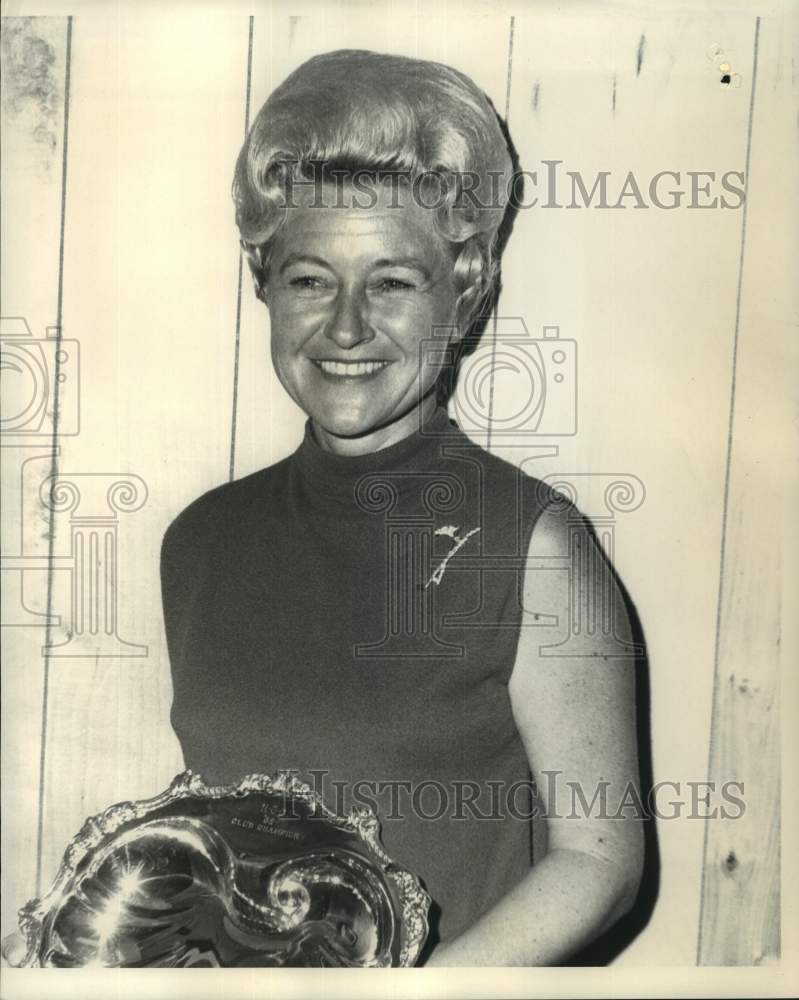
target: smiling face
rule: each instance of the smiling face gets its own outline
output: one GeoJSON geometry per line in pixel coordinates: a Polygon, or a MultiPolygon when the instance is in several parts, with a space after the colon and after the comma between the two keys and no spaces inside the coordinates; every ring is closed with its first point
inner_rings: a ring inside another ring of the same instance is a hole
{"type": "Polygon", "coordinates": [[[311,419],[318,442],[328,450],[344,454],[366,454],[400,440],[415,429],[420,418],[435,407],[435,382],[441,366],[428,361],[422,343],[432,337],[434,328],[455,325],[457,296],[450,247],[436,230],[431,211],[417,204],[405,190],[375,185],[374,207],[358,207],[348,189],[338,201],[352,207],[336,207],[336,190],[325,191],[325,208],[314,204],[312,191],[291,210],[271,249],[266,297],[271,319],[272,358],[277,375],[286,390],[311,419]]]}

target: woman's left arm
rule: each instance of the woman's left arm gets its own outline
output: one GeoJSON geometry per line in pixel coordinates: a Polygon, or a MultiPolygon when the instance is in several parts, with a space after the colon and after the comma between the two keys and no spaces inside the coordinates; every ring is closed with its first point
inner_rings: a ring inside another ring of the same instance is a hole
{"type": "Polygon", "coordinates": [[[459,937],[434,949],[427,966],[556,966],[594,939],[632,906],[639,885],[643,862],[643,834],[640,804],[635,711],[635,659],[630,655],[619,656],[619,640],[632,642],[629,620],[623,597],[587,524],[577,521],[579,550],[574,551],[575,510],[545,510],[531,534],[520,640],[509,687],[513,711],[547,818],[548,852],[515,887],[459,937]],[[612,611],[616,640],[597,621],[595,630],[588,627],[590,610],[598,605],[602,614],[612,611]],[[562,557],[571,553],[572,571],[545,568],[549,557],[562,557]],[[568,652],[553,648],[568,636],[570,621],[580,620],[582,628],[573,631],[568,652]],[[545,624],[547,616],[555,616],[558,625],[545,624]]]}

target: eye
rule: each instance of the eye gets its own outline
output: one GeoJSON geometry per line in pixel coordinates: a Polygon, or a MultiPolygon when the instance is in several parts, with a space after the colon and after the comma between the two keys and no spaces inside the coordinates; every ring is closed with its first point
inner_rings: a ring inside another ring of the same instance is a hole
{"type": "Polygon", "coordinates": [[[396,278],[384,278],[377,283],[376,287],[378,291],[385,292],[401,292],[410,291],[415,289],[415,285],[411,282],[396,278]]]}
{"type": "Polygon", "coordinates": [[[324,287],[324,283],[322,279],[311,275],[300,275],[289,280],[289,285],[300,290],[315,290],[324,287]]]}

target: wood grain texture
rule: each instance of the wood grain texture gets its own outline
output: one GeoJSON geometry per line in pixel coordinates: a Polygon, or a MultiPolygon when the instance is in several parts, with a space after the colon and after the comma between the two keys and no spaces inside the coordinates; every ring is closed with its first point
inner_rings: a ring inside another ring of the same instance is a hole
{"type": "MultiPolygon", "coordinates": [[[[71,137],[64,292],[64,330],[80,339],[83,419],[81,434],[62,442],[59,470],[63,481],[79,491],[84,515],[115,520],[117,543],[115,575],[102,548],[84,553],[114,593],[120,649],[109,656],[102,630],[79,645],[52,650],[45,745],[42,888],[52,879],[65,845],[85,818],[115,801],[155,794],[183,765],[169,722],[171,687],[160,608],[159,547],[166,524],[192,499],[228,477],[237,244],[229,196],[231,166],[242,137],[248,19],[221,15],[184,19],[121,11],[119,19],[75,19],[71,137]],[[130,510],[112,510],[109,491],[119,481],[138,495],[130,510]]],[[[70,573],[55,569],[55,604],[64,621],[52,638],[58,644],[70,639],[70,573]]],[[[74,553],[71,536],[81,510],[59,512],[55,527],[55,555],[62,560],[74,553]]]]}
{"type": "MultiPolygon", "coordinates": [[[[544,325],[559,325],[561,339],[577,342],[577,433],[571,436],[494,436],[493,449],[537,477],[582,473],[577,503],[590,516],[605,518],[604,489],[614,473],[636,475],[645,488],[645,499],[638,509],[614,516],[614,561],[641,618],[649,655],[653,780],[679,782],[681,800],[690,801],[689,781],[704,775],[708,745],[725,447],[741,224],[741,211],[691,209],[691,171],[712,171],[716,177],[744,167],[750,76],[734,92],[723,89],[707,48],[717,41],[734,60],[751,59],[752,17],[697,12],[689,18],[666,17],[642,10],[635,16],[575,9],[518,15],[516,21],[509,125],[524,169],[538,172],[523,200],[539,203],[519,213],[503,262],[502,317],[522,317],[532,335],[541,337],[544,325]],[[665,169],[680,174],[660,189],[684,191],[679,209],[635,208],[632,198],[616,209],[574,207],[568,170],[580,174],[589,192],[600,171],[607,171],[607,203],[614,204],[630,171],[650,206],[649,180],[665,169]],[[535,455],[540,443],[558,444],[558,456],[535,455]],[[556,186],[548,183],[546,161],[559,161],[556,186]],[[688,712],[689,724],[675,729],[688,712]]],[[[653,962],[693,964],[696,953],[704,824],[687,819],[687,807],[681,818],[658,823],[660,882],[658,903],[645,930],[617,960],[617,965],[653,962]]],[[[499,397],[510,411],[524,389],[505,382],[499,397]]],[[[658,796],[662,812],[669,813],[665,795],[658,796]]]]}
{"type": "Polygon", "coordinates": [[[789,220],[796,217],[796,190],[790,172],[777,166],[790,160],[790,69],[785,34],[787,26],[779,17],[763,17],[757,28],[757,83],[752,105],[748,200],[741,256],[741,283],[730,398],[730,420],[719,595],[716,666],[708,780],[738,783],[745,813],[707,823],[698,958],[701,965],[756,965],[780,959],[780,820],[781,782],[780,699],[783,532],[786,520],[795,516],[784,503],[794,460],[781,428],[790,425],[785,407],[790,395],[789,374],[796,364],[796,349],[785,337],[788,320],[797,318],[796,297],[789,268],[796,255],[796,235],[789,220]]]}
{"type": "Polygon", "coordinates": [[[39,497],[38,485],[51,469],[54,453],[52,406],[55,352],[53,333],[57,319],[60,275],[60,238],[67,34],[67,18],[4,17],[2,43],[2,148],[0,186],[2,217],[2,273],[3,397],[2,476],[2,800],[2,927],[14,927],[17,909],[34,890],[37,865],[36,845],[45,666],[42,649],[45,638],[50,518],[39,497]],[[44,392],[40,399],[34,387],[44,392]]]}

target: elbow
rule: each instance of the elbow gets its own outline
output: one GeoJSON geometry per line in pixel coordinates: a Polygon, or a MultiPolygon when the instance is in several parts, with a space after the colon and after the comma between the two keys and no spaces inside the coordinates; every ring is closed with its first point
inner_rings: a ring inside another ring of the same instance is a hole
{"type": "Polygon", "coordinates": [[[636,875],[627,877],[619,888],[617,905],[614,911],[614,919],[618,919],[629,913],[633,908],[637,898],[641,883],[641,876],[640,873],[636,875]]]}
{"type": "Polygon", "coordinates": [[[637,899],[644,873],[645,848],[643,827],[639,821],[635,826],[636,831],[629,844],[623,867],[619,866],[615,888],[616,904],[614,916],[616,919],[623,916],[631,911],[637,899]]]}
{"type": "Polygon", "coordinates": [[[607,843],[603,852],[593,851],[597,892],[601,895],[608,926],[631,911],[636,902],[643,878],[645,850],[644,837],[642,823],[639,821],[631,824],[622,837],[615,841],[609,850],[607,843]]]}

